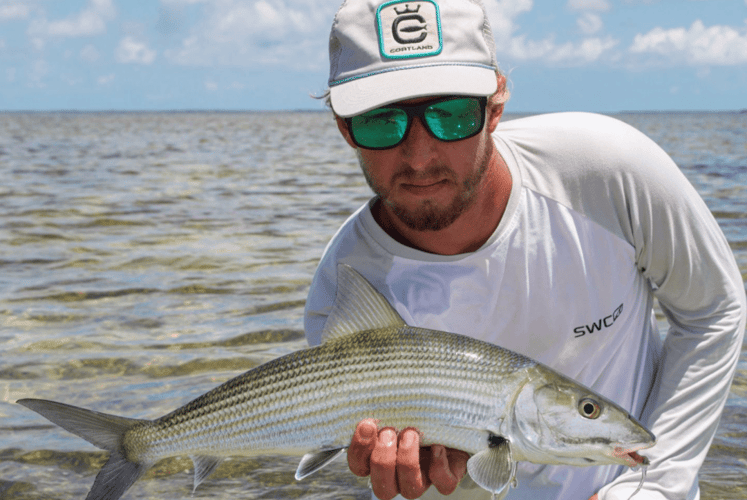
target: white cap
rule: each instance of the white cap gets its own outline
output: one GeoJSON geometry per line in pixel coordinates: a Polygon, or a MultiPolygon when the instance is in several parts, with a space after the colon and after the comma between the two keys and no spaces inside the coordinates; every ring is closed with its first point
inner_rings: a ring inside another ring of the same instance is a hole
{"type": "Polygon", "coordinates": [[[332,108],[341,117],[354,116],[389,103],[420,97],[439,95],[463,95],[490,96],[497,90],[495,45],[484,7],[479,0],[346,0],[336,14],[330,36],[330,74],[329,83],[332,108]]]}

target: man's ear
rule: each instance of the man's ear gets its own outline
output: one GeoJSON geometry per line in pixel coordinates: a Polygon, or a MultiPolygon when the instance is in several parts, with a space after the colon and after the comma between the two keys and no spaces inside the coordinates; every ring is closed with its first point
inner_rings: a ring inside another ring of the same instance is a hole
{"type": "Polygon", "coordinates": [[[338,129],[346,141],[351,147],[355,149],[357,147],[352,140],[347,124],[344,119],[336,115],[335,117],[338,129]]]}
{"type": "Polygon", "coordinates": [[[503,113],[506,101],[508,97],[508,91],[506,88],[506,79],[504,75],[497,73],[498,89],[503,89],[503,91],[493,96],[489,97],[488,108],[487,125],[489,133],[492,134],[498,126],[503,113]]]}

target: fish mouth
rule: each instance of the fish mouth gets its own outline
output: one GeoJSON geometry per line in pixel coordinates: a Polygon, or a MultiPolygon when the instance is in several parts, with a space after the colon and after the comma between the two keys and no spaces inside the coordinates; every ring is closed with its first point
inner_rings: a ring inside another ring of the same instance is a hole
{"type": "Polygon", "coordinates": [[[637,451],[647,448],[643,446],[632,449],[628,448],[616,447],[612,454],[613,457],[620,460],[624,465],[631,467],[644,466],[648,466],[650,462],[647,457],[639,455],[637,451]]]}

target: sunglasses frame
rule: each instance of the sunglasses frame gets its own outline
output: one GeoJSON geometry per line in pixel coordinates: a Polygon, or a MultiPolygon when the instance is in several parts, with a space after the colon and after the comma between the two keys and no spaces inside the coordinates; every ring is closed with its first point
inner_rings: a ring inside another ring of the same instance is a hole
{"type": "Polygon", "coordinates": [[[344,118],[348,129],[349,134],[354,144],[360,148],[374,150],[385,150],[394,148],[401,144],[408,136],[415,117],[419,118],[424,127],[430,136],[442,142],[455,142],[473,137],[481,132],[484,128],[486,119],[487,96],[449,96],[427,101],[419,104],[407,105],[385,105],[368,112],[383,109],[397,109],[405,112],[407,116],[407,124],[402,138],[394,144],[382,147],[372,147],[363,145],[358,142],[353,131],[352,121],[356,116],[344,118]],[[480,126],[472,133],[466,136],[456,139],[447,140],[438,138],[431,129],[426,120],[424,115],[426,108],[438,103],[458,99],[473,99],[477,100],[480,107],[480,126]]]}

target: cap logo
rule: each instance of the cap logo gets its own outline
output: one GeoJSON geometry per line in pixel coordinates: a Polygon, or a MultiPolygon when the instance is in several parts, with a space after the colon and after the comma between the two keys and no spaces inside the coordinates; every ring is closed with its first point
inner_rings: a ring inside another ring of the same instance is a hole
{"type": "Polygon", "coordinates": [[[379,36],[380,52],[383,57],[389,59],[396,59],[425,57],[439,54],[442,49],[442,39],[440,13],[437,4],[431,0],[408,1],[404,0],[393,0],[383,4],[378,8],[376,17],[379,36]]]}

